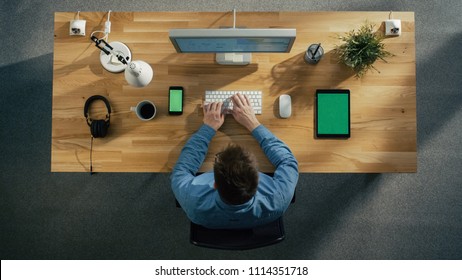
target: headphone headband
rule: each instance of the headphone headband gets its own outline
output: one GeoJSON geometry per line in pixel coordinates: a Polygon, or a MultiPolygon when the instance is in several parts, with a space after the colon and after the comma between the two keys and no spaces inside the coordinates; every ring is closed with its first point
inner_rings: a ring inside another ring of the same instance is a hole
{"type": "Polygon", "coordinates": [[[88,113],[90,105],[96,100],[102,100],[105,104],[108,112],[107,117],[107,119],[110,119],[111,109],[109,102],[104,96],[99,95],[95,95],[90,97],[86,100],[84,107],[84,115],[87,121],[87,123],[90,127],[91,123],[91,118],[89,118],[89,113],[88,113]]]}

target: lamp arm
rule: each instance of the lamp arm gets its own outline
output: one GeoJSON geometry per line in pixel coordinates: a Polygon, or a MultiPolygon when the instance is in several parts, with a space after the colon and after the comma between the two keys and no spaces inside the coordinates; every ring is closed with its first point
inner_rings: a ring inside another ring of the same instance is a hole
{"type": "Polygon", "coordinates": [[[118,54],[113,51],[113,47],[108,44],[104,39],[98,39],[97,37],[93,36],[91,36],[91,39],[94,43],[95,41],[95,46],[101,50],[107,55],[115,55],[120,62],[126,65],[128,64],[127,60],[122,56],[118,54]]]}
{"type": "Polygon", "coordinates": [[[113,49],[104,39],[98,39],[97,37],[93,36],[91,36],[91,40],[94,42],[95,42],[96,47],[103,51],[104,52],[108,55],[110,55],[113,49]],[[103,47],[99,46],[103,43],[104,44],[103,47]]]}

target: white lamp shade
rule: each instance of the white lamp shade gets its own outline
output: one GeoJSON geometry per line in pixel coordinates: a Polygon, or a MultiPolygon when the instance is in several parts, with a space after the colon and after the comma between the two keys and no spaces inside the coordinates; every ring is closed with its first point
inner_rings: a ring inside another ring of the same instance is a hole
{"type": "Polygon", "coordinates": [[[130,85],[137,87],[143,87],[148,85],[151,81],[153,77],[153,70],[151,66],[147,63],[143,61],[137,60],[139,61],[134,61],[130,62],[130,63],[125,70],[125,78],[130,85]]]}

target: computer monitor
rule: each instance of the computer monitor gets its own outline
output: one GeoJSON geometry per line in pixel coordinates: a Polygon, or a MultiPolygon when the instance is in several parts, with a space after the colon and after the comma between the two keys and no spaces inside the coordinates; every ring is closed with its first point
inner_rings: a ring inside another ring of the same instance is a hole
{"type": "Polygon", "coordinates": [[[296,38],[296,29],[265,28],[261,29],[231,28],[222,28],[218,29],[171,29],[169,33],[169,37],[177,52],[182,53],[217,53],[217,63],[222,64],[242,65],[249,64],[251,59],[251,53],[286,53],[290,52],[296,38]]]}

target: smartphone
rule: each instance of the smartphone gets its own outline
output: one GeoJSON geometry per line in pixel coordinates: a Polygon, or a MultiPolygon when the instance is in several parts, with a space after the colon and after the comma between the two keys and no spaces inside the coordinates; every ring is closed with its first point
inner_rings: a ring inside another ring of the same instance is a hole
{"type": "Polygon", "coordinates": [[[169,111],[168,109],[169,114],[174,115],[181,115],[183,112],[183,99],[184,91],[183,87],[179,86],[171,86],[169,89],[169,111]]]}

